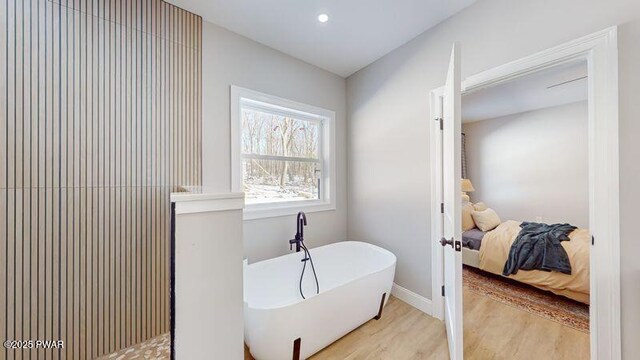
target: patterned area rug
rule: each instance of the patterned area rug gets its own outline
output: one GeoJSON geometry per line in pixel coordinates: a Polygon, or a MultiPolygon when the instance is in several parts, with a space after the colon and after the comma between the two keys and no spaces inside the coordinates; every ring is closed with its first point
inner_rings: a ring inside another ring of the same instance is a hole
{"type": "Polygon", "coordinates": [[[463,284],[469,290],[492,299],[553,321],[589,334],[589,306],[555,294],[545,291],[464,265],[463,274],[463,284]]]}

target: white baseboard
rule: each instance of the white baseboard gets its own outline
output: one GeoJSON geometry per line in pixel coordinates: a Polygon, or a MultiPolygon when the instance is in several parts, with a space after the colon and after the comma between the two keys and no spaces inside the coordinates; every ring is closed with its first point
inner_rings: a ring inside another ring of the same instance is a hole
{"type": "Polygon", "coordinates": [[[420,295],[413,292],[394,283],[392,287],[391,294],[397,298],[421,311],[430,316],[432,315],[432,301],[420,295]]]}

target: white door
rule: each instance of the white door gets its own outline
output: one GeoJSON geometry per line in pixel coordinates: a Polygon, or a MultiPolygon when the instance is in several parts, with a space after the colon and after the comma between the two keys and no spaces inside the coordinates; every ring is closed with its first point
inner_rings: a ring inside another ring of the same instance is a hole
{"type": "Polygon", "coordinates": [[[443,176],[442,181],[444,210],[443,215],[443,238],[441,242],[444,247],[443,252],[444,292],[445,318],[450,357],[451,360],[463,360],[462,267],[461,244],[461,99],[460,48],[459,44],[455,42],[451,55],[450,63],[443,95],[443,105],[442,109],[443,117],[442,158],[443,176]]]}

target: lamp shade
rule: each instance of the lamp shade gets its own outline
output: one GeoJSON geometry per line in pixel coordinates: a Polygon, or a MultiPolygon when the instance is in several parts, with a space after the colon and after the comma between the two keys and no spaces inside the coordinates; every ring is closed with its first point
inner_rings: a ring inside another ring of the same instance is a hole
{"type": "Polygon", "coordinates": [[[471,192],[475,191],[475,190],[470,180],[468,179],[462,179],[461,182],[461,191],[466,192],[471,192]]]}

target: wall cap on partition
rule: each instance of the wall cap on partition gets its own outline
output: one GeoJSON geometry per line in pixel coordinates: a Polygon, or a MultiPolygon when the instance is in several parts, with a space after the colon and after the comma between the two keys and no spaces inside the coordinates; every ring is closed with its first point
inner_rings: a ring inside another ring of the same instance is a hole
{"type": "Polygon", "coordinates": [[[181,187],[179,192],[175,192],[170,195],[171,202],[176,204],[176,215],[183,214],[235,210],[240,210],[244,208],[244,193],[240,192],[234,192],[224,193],[214,192],[204,187],[181,187]]]}

